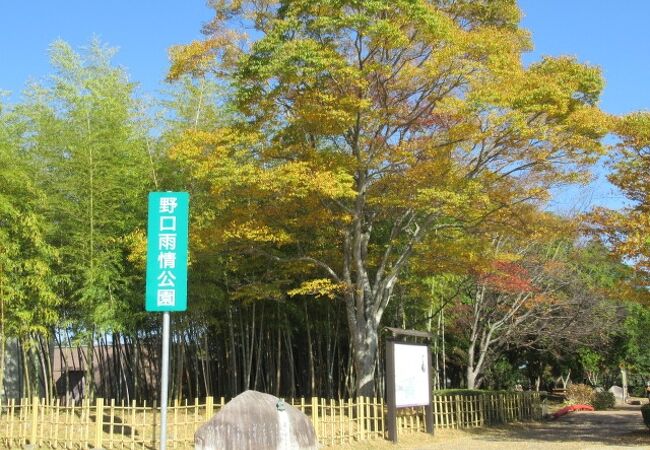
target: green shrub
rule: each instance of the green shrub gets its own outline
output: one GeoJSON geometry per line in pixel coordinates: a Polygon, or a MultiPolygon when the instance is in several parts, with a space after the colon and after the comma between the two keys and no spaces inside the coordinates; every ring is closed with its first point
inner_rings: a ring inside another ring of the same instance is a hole
{"type": "Polygon", "coordinates": [[[604,410],[613,408],[615,404],[615,397],[613,393],[604,391],[605,392],[594,392],[590,403],[594,408],[596,410],[604,410]]]}
{"type": "Polygon", "coordinates": [[[636,397],[646,397],[647,393],[645,385],[636,385],[638,386],[629,387],[628,390],[629,391],[631,396],[636,397]]]}
{"type": "Polygon", "coordinates": [[[566,392],[566,397],[568,402],[574,404],[590,404],[594,391],[590,386],[583,384],[572,384],[567,387],[566,392]]]}
{"type": "Polygon", "coordinates": [[[432,393],[434,395],[454,395],[471,396],[482,395],[505,394],[522,394],[529,395],[535,392],[533,391],[525,391],[503,390],[474,389],[446,389],[444,390],[433,390],[432,393]]]}
{"type": "Polygon", "coordinates": [[[490,391],[475,389],[442,389],[438,390],[434,390],[432,391],[434,395],[482,395],[496,393],[499,391],[490,391]]]}

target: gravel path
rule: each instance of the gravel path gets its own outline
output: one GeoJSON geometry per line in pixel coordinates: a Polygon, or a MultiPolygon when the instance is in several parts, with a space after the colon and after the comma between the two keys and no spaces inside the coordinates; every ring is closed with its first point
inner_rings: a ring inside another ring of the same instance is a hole
{"type": "Polygon", "coordinates": [[[537,423],[525,423],[496,428],[484,428],[450,432],[440,431],[431,442],[411,447],[418,450],[466,449],[471,450],[503,450],[510,449],[523,450],[560,449],[564,450],[615,449],[650,449],[650,431],[644,426],[638,406],[620,406],[615,411],[573,412],[554,421],[545,421],[537,423]]]}

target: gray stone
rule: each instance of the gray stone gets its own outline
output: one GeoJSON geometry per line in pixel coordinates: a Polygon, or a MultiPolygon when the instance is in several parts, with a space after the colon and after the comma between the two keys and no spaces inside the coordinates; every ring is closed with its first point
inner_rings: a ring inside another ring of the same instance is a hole
{"type": "Polygon", "coordinates": [[[624,400],[623,392],[623,388],[615,385],[610,387],[608,391],[614,395],[617,400],[624,400]]]}
{"type": "Polygon", "coordinates": [[[194,435],[195,450],[317,450],[318,446],[316,435],[310,419],[300,411],[292,406],[271,395],[254,391],[246,391],[231,400],[211,419],[200,427],[194,435]]]}

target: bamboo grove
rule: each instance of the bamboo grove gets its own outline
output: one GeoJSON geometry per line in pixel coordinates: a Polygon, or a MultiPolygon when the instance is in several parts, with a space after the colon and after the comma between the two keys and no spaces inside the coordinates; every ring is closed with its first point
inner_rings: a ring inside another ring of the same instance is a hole
{"type": "Polygon", "coordinates": [[[525,67],[520,57],[533,46],[531,36],[519,26],[520,12],[514,0],[224,1],[213,1],[214,20],[204,26],[204,39],[170,49],[171,62],[164,94],[147,97],[111,59],[115,51],[96,40],[81,54],[60,40],[50,45],[51,76],[27,87],[19,102],[0,101],[0,395],[155,400],[159,391],[160,317],[143,311],[147,195],[149,191],[184,190],[191,195],[189,311],[173,315],[171,393],[173,399],[235,395],[249,388],[290,397],[342,397],[383,395],[383,330],[387,326],[431,331],[436,387],[508,389],[519,383],[537,390],[569,377],[599,385],[614,382],[622,366],[640,381],[650,374],[642,337],[650,330],[647,294],[647,173],[650,121],[644,112],[617,118],[597,107],[604,82],[599,69],[567,57],[549,57],[525,67]],[[601,209],[575,215],[553,213],[547,204],[562,186],[588,182],[591,167],[605,160],[611,181],[629,197],[632,207],[615,211],[601,209]]]}

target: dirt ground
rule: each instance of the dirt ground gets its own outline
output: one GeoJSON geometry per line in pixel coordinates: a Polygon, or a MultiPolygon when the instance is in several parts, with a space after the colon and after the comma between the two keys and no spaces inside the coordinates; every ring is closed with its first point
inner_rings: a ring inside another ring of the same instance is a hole
{"type": "Polygon", "coordinates": [[[521,450],[535,450],[552,449],[569,450],[610,449],[650,449],[650,430],[645,426],[638,406],[629,406],[625,405],[609,411],[585,412],[573,412],[554,421],[547,421],[516,424],[493,428],[479,428],[464,430],[440,430],[432,437],[422,434],[401,436],[398,446],[387,442],[378,442],[338,448],[360,450],[380,449],[438,450],[506,450],[510,449],[521,450]]]}

